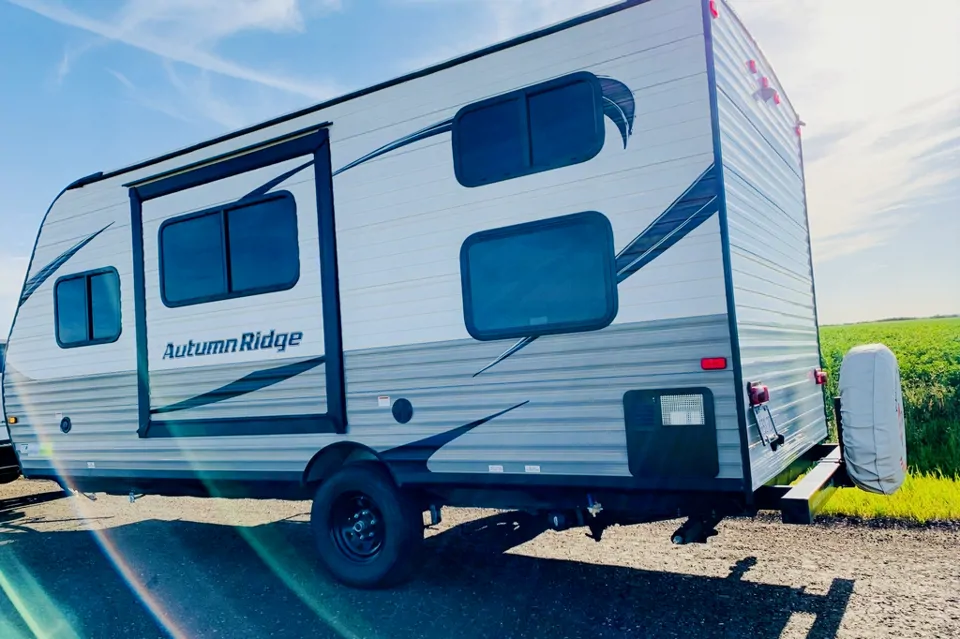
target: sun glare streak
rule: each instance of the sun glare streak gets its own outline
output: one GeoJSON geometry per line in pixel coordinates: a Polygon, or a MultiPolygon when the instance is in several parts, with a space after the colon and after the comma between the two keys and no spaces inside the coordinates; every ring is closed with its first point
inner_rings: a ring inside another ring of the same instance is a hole
{"type": "MultiPolygon", "coordinates": [[[[330,606],[323,604],[322,598],[336,598],[336,593],[319,578],[310,581],[312,586],[323,589],[322,596],[310,591],[283,561],[284,550],[289,552],[294,550],[287,544],[273,546],[268,540],[260,539],[261,535],[255,527],[239,525],[233,527],[263,562],[285,586],[299,598],[320,620],[345,639],[374,639],[378,636],[375,630],[355,617],[346,622],[339,619],[344,614],[331,612],[330,606]]],[[[204,479],[204,484],[212,497],[222,498],[222,494],[214,482],[204,479]]],[[[229,509],[222,506],[223,502],[213,501],[214,507],[229,518],[233,514],[229,509]]],[[[194,469],[198,471],[194,457],[189,451],[183,450],[194,469]]]]}
{"type": "MultiPolygon", "coordinates": [[[[35,637],[55,636],[60,637],[79,637],[67,619],[59,613],[57,603],[51,599],[30,572],[15,556],[15,546],[0,549],[0,588],[14,607],[35,637]]],[[[5,638],[11,636],[4,633],[5,638]]]]}

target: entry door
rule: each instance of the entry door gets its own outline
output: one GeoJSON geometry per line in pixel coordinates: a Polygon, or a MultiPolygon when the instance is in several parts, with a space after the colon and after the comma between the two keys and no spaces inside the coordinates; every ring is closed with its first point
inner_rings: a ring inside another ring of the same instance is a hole
{"type": "Polygon", "coordinates": [[[135,226],[139,216],[142,245],[142,296],[138,296],[138,312],[146,319],[142,333],[138,325],[138,348],[146,366],[146,389],[141,385],[141,437],[231,436],[342,431],[345,426],[343,410],[342,357],[336,288],[336,266],[328,139],[323,129],[236,152],[220,160],[182,169],[133,186],[132,193],[135,226]]]}

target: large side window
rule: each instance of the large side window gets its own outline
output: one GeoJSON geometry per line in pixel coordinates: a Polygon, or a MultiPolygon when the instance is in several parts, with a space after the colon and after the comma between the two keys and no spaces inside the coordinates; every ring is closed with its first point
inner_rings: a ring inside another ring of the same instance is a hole
{"type": "Polygon", "coordinates": [[[455,175],[462,186],[474,187],[571,165],[591,159],[601,150],[604,142],[602,91],[597,78],[590,73],[580,72],[463,107],[454,118],[452,133],[455,175]]]}
{"type": "Polygon", "coordinates": [[[465,322],[468,332],[479,341],[601,329],[611,323],[618,310],[616,271],[612,228],[606,217],[596,212],[586,212],[475,233],[466,239],[461,249],[460,259],[465,322]]]}
{"type": "Polygon", "coordinates": [[[263,199],[169,219],[162,224],[159,232],[161,296],[166,307],[174,307],[291,289],[299,279],[300,263],[295,200],[290,192],[280,192],[263,199]]]}
{"type": "Polygon", "coordinates": [[[118,273],[114,268],[105,268],[65,276],[58,279],[54,287],[55,330],[57,342],[61,348],[68,348],[116,342],[121,333],[120,284],[118,273]]]}

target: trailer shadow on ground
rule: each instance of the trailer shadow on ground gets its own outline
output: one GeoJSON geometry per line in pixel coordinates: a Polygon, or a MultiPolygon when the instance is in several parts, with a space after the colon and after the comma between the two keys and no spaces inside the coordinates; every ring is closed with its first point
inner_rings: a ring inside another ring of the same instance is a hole
{"type": "Polygon", "coordinates": [[[540,522],[516,513],[493,515],[430,536],[422,570],[414,581],[396,590],[368,592],[353,590],[334,584],[318,569],[308,524],[284,520],[256,527],[234,527],[193,522],[149,520],[110,528],[96,534],[84,531],[36,532],[28,526],[8,523],[16,509],[0,504],[0,581],[6,596],[0,598],[0,634],[5,637],[37,636],[328,637],[396,638],[551,637],[747,637],[764,639],[780,637],[794,612],[816,616],[807,638],[835,637],[853,589],[853,581],[836,578],[826,594],[813,594],[794,588],[752,582],[741,579],[756,559],[746,556],[723,578],[647,571],[624,567],[535,558],[506,552],[543,532],[540,522]]]}

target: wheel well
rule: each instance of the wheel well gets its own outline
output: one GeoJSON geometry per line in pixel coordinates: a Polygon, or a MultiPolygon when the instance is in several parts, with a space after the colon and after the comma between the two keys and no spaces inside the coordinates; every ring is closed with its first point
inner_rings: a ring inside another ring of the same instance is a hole
{"type": "Polygon", "coordinates": [[[306,467],[303,474],[302,482],[304,486],[315,486],[329,477],[342,466],[349,464],[365,462],[372,462],[382,466],[390,473],[389,469],[372,449],[358,443],[345,441],[332,444],[315,454],[306,467]]]}

